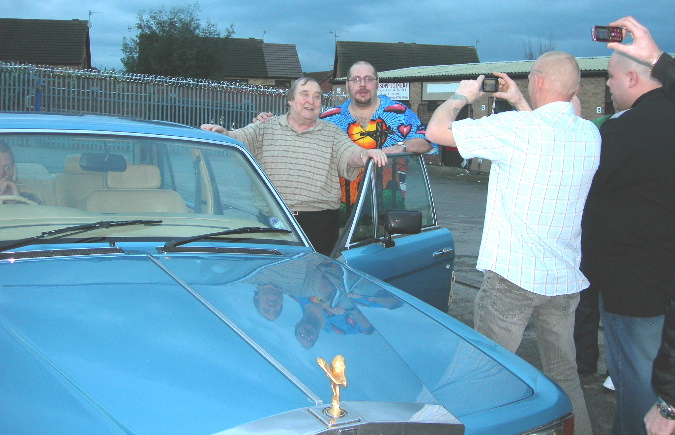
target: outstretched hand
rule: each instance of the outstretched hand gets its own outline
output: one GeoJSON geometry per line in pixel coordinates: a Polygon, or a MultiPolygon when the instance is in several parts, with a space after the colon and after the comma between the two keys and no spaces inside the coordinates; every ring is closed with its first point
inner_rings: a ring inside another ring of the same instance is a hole
{"type": "Polygon", "coordinates": [[[634,41],[628,44],[613,42],[607,44],[608,48],[621,52],[640,61],[650,65],[654,64],[663,51],[658,46],[650,33],[649,29],[640,23],[632,16],[628,16],[615,21],[609,25],[614,26],[624,27],[624,38],[628,32],[634,41]]]}
{"type": "Polygon", "coordinates": [[[262,123],[266,122],[270,120],[274,117],[274,114],[270,112],[260,112],[252,121],[253,123],[262,122],[262,123]]]}
{"type": "Polygon", "coordinates": [[[217,133],[226,134],[226,131],[224,127],[220,125],[216,124],[203,124],[199,127],[203,130],[212,131],[217,133]]]}

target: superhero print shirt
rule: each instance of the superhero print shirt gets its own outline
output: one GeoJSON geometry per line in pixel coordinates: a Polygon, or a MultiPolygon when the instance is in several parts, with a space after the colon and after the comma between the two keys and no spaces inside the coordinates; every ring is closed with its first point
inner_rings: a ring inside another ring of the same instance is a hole
{"type": "MultiPolygon", "coordinates": [[[[358,123],[349,111],[350,99],[340,106],[327,110],[319,118],[333,123],[346,132],[354,143],[366,149],[385,148],[410,138],[418,138],[425,139],[426,126],[422,124],[417,115],[405,105],[391,99],[385,95],[379,95],[380,103],[369,123],[365,129],[358,123]]],[[[340,180],[342,193],[341,197],[340,226],[344,225],[353,205],[357,198],[358,188],[362,175],[361,173],[357,178],[351,182],[342,178],[340,180]]],[[[433,149],[427,154],[435,154],[439,153],[437,144],[432,143],[433,149]]],[[[398,177],[405,177],[405,169],[398,177]]],[[[386,178],[392,178],[397,174],[389,174],[386,178]]]]}
{"type": "MultiPolygon", "coordinates": [[[[349,111],[350,99],[340,106],[330,109],[322,114],[320,118],[335,124],[348,134],[353,142],[366,149],[383,148],[392,146],[401,141],[412,138],[420,138],[425,139],[425,127],[415,113],[403,104],[393,100],[384,95],[379,95],[380,104],[368,125],[365,129],[356,121],[349,111]]],[[[437,144],[432,144],[434,148],[429,154],[439,153],[437,144]]]]}

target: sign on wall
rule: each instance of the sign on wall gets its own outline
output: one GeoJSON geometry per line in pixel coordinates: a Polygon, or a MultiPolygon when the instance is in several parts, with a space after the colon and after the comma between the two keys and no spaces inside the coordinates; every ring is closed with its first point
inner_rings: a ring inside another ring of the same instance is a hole
{"type": "Polygon", "coordinates": [[[383,94],[389,97],[394,100],[404,101],[408,101],[410,98],[410,83],[379,83],[378,94],[383,94]]]}

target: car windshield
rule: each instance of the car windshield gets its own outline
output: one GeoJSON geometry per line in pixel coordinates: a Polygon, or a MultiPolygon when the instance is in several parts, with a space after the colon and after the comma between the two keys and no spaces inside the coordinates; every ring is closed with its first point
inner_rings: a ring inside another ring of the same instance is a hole
{"type": "Polygon", "coordinates": [[[60,132],[42,133],[3,134],[0,139],[13,156],[7,158],[13,161],[3,167],[3,178],[15,185],[17,189],[5,189],[0,198],[0,244],[31,239],[44,243],[91,241],[101,239],[108,241],[149,240],[168,243],[174,240],[191,240],[204,244],[239,242],[304,245],[280,199],[265,181],[262,174],[238,146],[185,139],[135,135],[60,132]],[[89,225],[109,221],[116,222],[130,221],[151,222],[143,225],[89,225]],[[84,226],[88,231],[58,231],[73,226],[84,226]],[[227,231],[228,237],[199,237],[227,231]]]}

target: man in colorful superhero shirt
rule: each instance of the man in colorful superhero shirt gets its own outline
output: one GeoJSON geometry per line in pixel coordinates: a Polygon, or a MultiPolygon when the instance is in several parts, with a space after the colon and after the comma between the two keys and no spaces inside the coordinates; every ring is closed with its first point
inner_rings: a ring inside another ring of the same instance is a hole
{"type": "MultiPolygon", "coordinates": [[[[319,118],[335,124],[348,134],[354,143],[366,149],[382,148],[387,153],[397,153],[406,152],[425,153],[431,151],[438,152],[438,148],[425,139],[425,128],[415,113],[406,106],[383,95],[377,95],[378,85],[377,71],[369,62],[359,61],[350,67],[346,87],[350,98],[342,105],[324,112],[319,118]]],[[[361,175],[353,181],[340,179],[342,191],[342,205],[341,210],[345,208],[345,214],[340,217],[348,216],[352,205],[355,202],[361,175]]],[[[394,169],[399,174],[391,173],[389,179],[395,178],[400,185],[405,183],[405,167],[398,167],[394,169]]]]}

